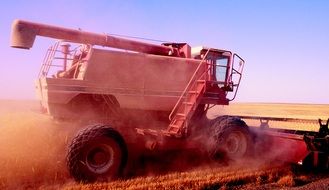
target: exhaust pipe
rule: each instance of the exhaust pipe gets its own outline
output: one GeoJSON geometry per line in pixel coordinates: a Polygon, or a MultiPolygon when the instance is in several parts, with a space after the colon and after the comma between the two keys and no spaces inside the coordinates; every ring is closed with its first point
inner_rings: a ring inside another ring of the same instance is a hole
{"type": "Polygon", "coordinates": [[[11,39],[11,47],[17,48],[28,49],[32,47],[34,42],[37,35],[57,39],[64,40],[70,42],[86,44],[97,45],[115,48],[133,51],[151,54],[162,55],[168,55],[179,56],[179,51],[177,48],[160,45],[151,44],[117,37],[112,36],[104,34],[99,34],[88,32],[49,25],[20,20],[14,20],[12,24],[11,39]]]}

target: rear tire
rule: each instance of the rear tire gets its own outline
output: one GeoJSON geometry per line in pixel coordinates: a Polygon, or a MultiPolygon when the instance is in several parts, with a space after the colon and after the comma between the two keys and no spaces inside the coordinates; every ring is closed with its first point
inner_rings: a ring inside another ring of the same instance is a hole
{"type": "Polygon", "coordinates": [[[209,148],[210,157],[216,160],[221,160],[236,161],[245,157],[251,153],[252,145],[252,139],[248,127],[245,122],[240,119],[236,117],[223,116],[218,118],[214,122],[211,127],[211,134],[212,136],[210,142],[210,150],[209,148]]]}
{"type": "Polygon", "coordinates": [[[112,128],[108,126],[100,125],[94,125],[83,130],[79,132],[70,145],[69,150],[67,156],[67,165],[70,173],[76,181],[83,182],[106,181],[114,180],[120,176],[125,165],[127,161],[127,149],[124,141],[120,134],[112,128]]]}

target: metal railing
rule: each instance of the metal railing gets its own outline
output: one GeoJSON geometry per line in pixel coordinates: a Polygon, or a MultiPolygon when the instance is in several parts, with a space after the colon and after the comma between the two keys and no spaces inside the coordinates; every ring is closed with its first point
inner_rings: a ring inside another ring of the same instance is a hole
{"type": "Polygon", "coordinates": [[[196,81],[200,79],[204,74],[208,72],[209,68],[203,73],[202,74],[200,78],[196,79],[196,76],[200,69],[203,63],[205,63],[206,58],[211,49],[212,48],[209,48],[203,58],[200,62],[197,68],[193,74],[191,78],[185,88],[175,105],[171,112],[169,116],[169,120],[171,121],[172,120],[172,116],[176,113],[179,106],[182,102],[184,96],[185,97],[188,91],[195,85],[196,85],[196,81]]]}
{"type": "Polygon", "coordinates": [[[235,86],[236,87],[235,90],[233,97],[230,99],[229,100],[229,101],[233,101],[236,98],[237,92],[239,88],[241,80],[244,67],[244,63],[245,63],[243,59],[237,54],[234,54],[233,56],[232,67],[232,71],[230,75],[230,79],[229,77],[228,81],[233,82],[234,82],[233,79],[233,75],[236,74],[240,77],[239,78],[236,84],[232,84],[232,90],[235,86]],[[239,58],[241,62],[238,63],[242,65],[239,65],[239,69],[237,71],[234,66],[235,60],[234,61],[235,56],[239,58]]]}
{"type": "Polygon", "coordinates": [[[226,66],[220,65],[216,65],[212,63],[207,63],[207,57],[209,53],[209,52],[213,49],[209,48],[206,53],[202,60],[200,62],[197,68],[193,74],[190,80],[176,103],[169,116],[169,118],[170,122],[173,118],[173,115],[176,113],[179,106],[182,103],[184,96],[185,98],[188,92],[192,87],[196,85],[196,82],[206,75],[213,65],[213,67],[224,67],[227,69],[231,68],[229,72],[229,74],[225,79],[224,81],[212,80],[208,80],[207,78],[207,81],[215,84],[219,84],[223,85],[224,90],[228,92],[227,87],[232,88],[232,92],[233,91],[235,86],[235,89],[234,93],[233,98],[229,99],[229,101],[231,101],[235,98],[241,81],[243,69],[244,67],[244,61],[239,55],[235,54],[234,53],[233,57],[235,56],[239,58],[242,62],[242,65],[240,65],[239,69],[235,69],[234,66],[234,60],[232,60],[231,64],[230,64],[226,66]],[[206,61],[206,67],[205,71],[201,74],[199,78],[195,78],[198,73],[200,69],[202,64],[205,63],[206,61]],[[238,80],[234,85],[233,76],[237,74],[239,76],[238,80]]]}
{"type": "Polygon", "coordinates": [[[52,64],[56,51],[58,51],[58,47],[60,43],[60,41],[58,41],[48,49],[45,56],[43,60],[43,63],[41,67],[40,71],[38,75],[39,78],[44,77],[46,77],[48,74],[49,70],[52,65],[52,64]]]}
{"type": "MultiPolygon", "coordinates": [[[[70,63],[72,67],[73,63],[74,62],[80,62],[82,58],[82,54],[81,53],[78,57],[78,50],[81,49],[81,45],[76,46],[76,47],[69,51],[65,52],[59,49],[64,43],[67,43],[64,41],[57,41],[54,45],[50,46],[47,51],[45,56],[43,60],[43,63],[39,72],[38,76],[39,78],[46,77],[52,74],[53,74],[54,77],[60,71],[64,71],[64,73],[67,69],[67,64],[69,60],[70,63]],[[50,73],[51,68],[56,68],[56,73],[50,73]]],[[[77,72],[77,66],[75,70],[73,76],[76,76],[77,72]]],[[[84,51],[87,49],[85,48],[82,50],[84,51]]]]}

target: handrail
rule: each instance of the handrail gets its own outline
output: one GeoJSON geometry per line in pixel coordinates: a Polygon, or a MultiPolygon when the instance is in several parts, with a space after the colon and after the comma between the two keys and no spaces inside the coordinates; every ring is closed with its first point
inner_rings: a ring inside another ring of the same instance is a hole
{"type": "Polygon", "coordinates": [[[43,62],[42,60],[42,65],[38,75],[38,77],[39,79],[42,74],[44,75],[43,72],[44,74],[44,70],[45,64],[48,59],[50,52],[50,50],[52,47],[48,49],[45,56],[44,57],[43,62]]]}
{"type": "MultiPolygon", "coordinates": [[[[79,57],[76,64],[77,64],[75,70],[74,71],[73,78],[76,78],[78,74],[78,69],[80,65],[81,67],[81,62],[80,62],[82,59],[83,55],[82,52],[79,56],[79,57]]],[[[89,50],[88,49],[85,45],[83,48],[83,52],[85,52],[85,50],[89,50]]],[[[75,51],[73,56],[76,56],[76,51],[75,51]]]]}
{"type": "Polygon", "coordinates": [[[46,54],[43,60],[43,63],[38,76],[40,78],[41,76],[45,77],[47,74],[51,65],[52,60],[55,55],[56,51],[57,50],[60,43],[60,41],[57,41],[55,44],[48,49],[46,54]]]}
{"type": "Polygon", "coordinates": [[[61,42],[57,42],[54,46],[51,53],[49,58],[48,59],[46,67],[46,69],[45,73],[48,74],[51,66],[52,66],[52,63],[54,59],[56,53],[60,43],[61,42]]]}
{"type": "Polygon", "coordinates": [[[204,63],[205,60],[207,56],[211,49],[212,48],[209,48],[206,53],[202,60],[200,62],[197,68],[193,74],[190,80],[182,93],[180,97],[176,103],[169,116],[169,120],[171,121],[172,120],[172,116],[178,107],[178,106],[181,102],[183,97],[184,97],[191,85],[194,80],[195,77],[201,67],[202,63],[204,63]]]}
{"type": "Polygon", "coordinates": [[[239,79],[236,85],[236,90],[235,88],[234,96],[230,99],[229,100],[229,101],[233,101],[236,97],[240,84],[241,80],[244,67],[244,63],[245,63],[243,59],[237,54],[234,54],[233,56],[232,71],[231,76],[230,74],[230,79],[232,82],[233,78],[232,80],[233,72],[234,72],[239,75],[239,79]],[[235,68],[234,70],[234,56],[236,56],[241,60],[243,61],[243,65],[239,68],[239,70],[238,72],[235,68]]]}
{"type": "MultiPolygon", "coordinates": [[[[64,53],[64,52],[60,50],[60,45],[66,41],[59,40],[51,46],[49,47],[43,60],[43,62],[41,68],[39,72],[39,78],[43,77],[47,77],[51,68],[54,67],[62,67],[64,72],[65,70],[65,68],[63,63],[57,64],[56,60],[66,60],[71,61],[75,60],[74,58],[77,53],[78,49],[81,48],[81,45],[78,46],[71,50],[69,50],[68,57],[64,58],[62,54],[64,53]]],[[[81,61],[82,57],[82,54],[80,54],[77,60],[80,61],[81,61]]],[[[74,72],[74,77],[77,73],[77,69],[75,69],[74,72]]],[[[87,46],[86,48],[85,46],[83,50],[84,51],[88,50],[87,46]]]]}

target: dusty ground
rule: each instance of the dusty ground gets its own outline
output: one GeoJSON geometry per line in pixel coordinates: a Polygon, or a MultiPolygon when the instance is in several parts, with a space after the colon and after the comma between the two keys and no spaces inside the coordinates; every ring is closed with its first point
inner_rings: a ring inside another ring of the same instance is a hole
{"type": "MultiPolygon", "coordinates": [[[[148,176],[135,177],[130,179],[116,181],[111,183],[102,183],[85,185],[75,183],[69,176],[65,166],[65,157],[66,147],[74,133],[78,130],[76,125],[57,123],[47,117],[36,112],[38,108],[38,103],[34,101],[18,101],[0,100],[0,172],[0,189],[115,189],[182,189],[186,188],[193,189],[304,189],[329,189],[329,172],[309,173],[290,166],[283,166],[276,163],[268,163],[251,160],[232,166],[213,165],[200,166],[187,171],[158,175],[154,173],[148,176]]],[[[231,115],[249,115],[302,118],[316,119],[320,117],[326,119],[329,115],[329,105],[263,104],[234,104],[228,107],[219,106],[211,110],[210,116],[222,114],[231,115]]],[[[308,130],[317,130],[317,126],[299,124],[287,126],[287,128],[304,128],[309,126],[308,130]]],[[[257,121],[248,121],[255,125],[257,121]]],[[[276,125],[283,126],[279,123],[272,123],[276,125]]]]}

